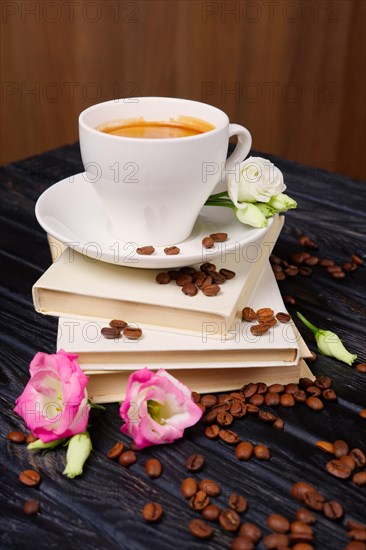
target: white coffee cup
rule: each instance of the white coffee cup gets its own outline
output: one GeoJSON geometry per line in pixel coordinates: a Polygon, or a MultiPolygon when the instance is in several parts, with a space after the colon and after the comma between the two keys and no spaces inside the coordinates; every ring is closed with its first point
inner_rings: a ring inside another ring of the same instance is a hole
{"type": "Polygon", "coordinates": [[[79,122],[80,147],[86,177],[95,191],[110,221],[110,232],[122,241],[136,243],[140,246],[148,245],[157,246],[177,244],[189,237],[202,206],[211,194],[225,189],[225,175],[234,169],[248,154],[251,146],[251,136],[247,129],[237,124],[229,124],[228,116],[216,107],[203,103],[184,99],[155,97],[143,97],[108,101],[89,107],[80,114],[79,122]],[[215,129],[195,136],[157,139],[122,137],[102,132],[96,129],[100,125],[117,120],[143,117],[147,121],[167,121],[182,116],[187,116],[201,119],[214,125],[215,129]],[[238,142],[232,155],[226,160],[229,137],[238,136],[238,142]]]}

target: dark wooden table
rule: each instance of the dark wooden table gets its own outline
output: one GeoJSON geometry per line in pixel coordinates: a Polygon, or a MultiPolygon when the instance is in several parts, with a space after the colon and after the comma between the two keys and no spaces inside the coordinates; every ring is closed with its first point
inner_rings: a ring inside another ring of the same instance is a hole
{"type": "MultiPolygon", "coordinates": [[[[108,405],[105,412],[93,411],[91,433],[94,449],[81,478],[69,480],[62,475],[65,457],[63,448],[45,455],[28,453],[24,445],[13,444],[5,439],[9,430],[24,429],[23,422],[13,412],[14,402],[28,379],[28,365],[36,351],[55,352],[56,319],[36,314],[32,307],[31,286],[51,262],[45,234],[34,217],[34,205],[41,192],[58,180],[83,170],[77,145],[68,146],[2,168],[1,203],[1,334],[0,379],[1,474],[0,479],[1,519],[0,534],[1,548],[33,548],[146,549],[152,547],[163,549],[229,548],[232,536],[215,526],[215,536],[208,542],[195,541],[189,533],[187,525],[196,515],[182,498],[179,485],[187,473],[184,466],[185,457],[194,452],[202,452],[206,458],[206,468],[197,476],[212,478],[220,482],[223,492],[218,501],[223,507],[231,491],[242,493],[248,498],[249,508],[243,519],[256,522],[268,534],[265,521],[267,515],[276,511],[291,519],[300,505],[290,497],[290,485],[299,479],[311,482],[329,498],[341,500],[347,513],[342,521],[334,522],[319,514],[315,529],[316,549],[342,549],[347,542],[346,521],[349,517],[361,521],[366,519],[366,487],[358,488],[350,480],[341,481],[326,474],[325,465],[330,456],[315,447],[314,441],[344,439],[352,446],[366,450],[366,422],[356,414],[366,406],[366,376],[335,360],[321,357],[311,367],[314,373],[331,375],[338,398],[337,403],[327,403],[323,412],[315,413],[302,404],[292,409],[277,408],[276,412],[285,420],[285,431],[278,431],[252,416],[236,422],[234,428],[242,438],[267,444],[273,453],[270,461],[238,463],[231,447],[204,438],[201,424],[187,431],[184,439],[171,445],[149,449],[139,454],[139,461],[128,470],[107,459],[106,453],[116,440],[129,441],[121,432],[117,404],[108,405]],[[155,526],[145,524],[139,511],[148,499],[163,503],[165,511],[164,521],[155,526]],[[18,480],[19,472],[28,467],[35,468],[42,474],[42,481],[38,489],[23,487],[18,480]],[[145,460],[153,455],[165,465],[161,479],[150,481],[143,470],[145,460]],[[41,514],[27,518],[22,511],[23,501],[35,497],[41,502],[41,514]]],[[[285,258],[300,249],[296,239],[304,232],[319,242],[319,256],[329,257],[342,264],[352,253],[365,254],[366,184],[278,159],[271,159],[283,170],[290,192],[298,201],[298,210],[289,213],[275,252],[285,258]]],[[[280,283],[282,293],[296,295],[298,308],[316,324],[333,330],[343,339],[348,349],[358,354],[358,362],[365,362],[365,266],[341,280],[331,279],[321,267],[315,267],[311,278],[297,277],[280,283]]],[[[316,350],[310,333],[302,328],[302,332],[310,347],[316,350]]]]}

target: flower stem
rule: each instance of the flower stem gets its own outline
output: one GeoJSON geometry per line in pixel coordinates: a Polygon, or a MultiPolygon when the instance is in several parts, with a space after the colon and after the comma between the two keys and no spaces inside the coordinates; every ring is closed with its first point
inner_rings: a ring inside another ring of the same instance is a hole
{"type": "Polygon", "coordinates": [[[227,207],[232,209],[235,210],[235,205],[229,202],[219,201],[212,201],[209,199],[208,199],[205,204],[205,206],[214,206],[227,207]]]}
{"type": "Polygon", "coordinates": [[[225,196],[229,198],[228,193],[229,192],[226,191],[219,193],[211,195],[210,195],[209,199],[212,198],[214,198],[225,197],[225,196]]]}
{"type": "Polygon", "coordinates": [[[305,325],[306,326],[315,334],[319,329],[309,322],[300,312],[296,312],[298,317],[305,325]]]}

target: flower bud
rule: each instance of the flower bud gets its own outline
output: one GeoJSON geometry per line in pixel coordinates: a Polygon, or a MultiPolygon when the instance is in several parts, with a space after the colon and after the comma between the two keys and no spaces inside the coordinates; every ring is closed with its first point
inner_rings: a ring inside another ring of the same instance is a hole
{"type": "Polygon", "coordinates": [[[248,203],[246,209],[236,209],[235,212],[237,217],[240,222],[251,226],[257,228],[262,228],[267,226],[267,221],[265,216],[259,208],[255,204],[248,203]]]}
{"type": "Polygon", "coordinates": [[[61,438],[56,440],[55,440],[44,443],[41,439],[37,439],[37,440],[27,445],[27,449],[30,450],[39,450],[46,451],[52,449],[57,446],[65,442],[67,438],[61,438]]]}
{"type": "Polygon", "coordinates": [[[84,464],[88,457],[92,449],[92,445],[89,433],[85,431],[70,438],[67,451],[66,458],[66,466],[62,474],[69,476],[67,477],[72,478],[82,474],[84,464]]]}
{"type": "Polygon", "coordinates": [[[255,206],[260,209],[264,216],[267,218],[274,216],[277,212],[276,208],[273,207],[267,203],[261,203],[257,202],[259,203],[255,203],[255,206]]]}
{"type": "Polygon", "coordinates": [[[298,317],[313,333],[316,340],[319,351],[324,355],[335,358],[350,365],[354,362],[357,357],[357,355],[349,353],[338,336],[333,332],[317,328],[304,317],[301,313],[297,312],[298,317]]]}
{"type": "Polygon", "coordinates": [[[324,355],[328,356],[333,357],[349,365],[353,363],[358,356],[353,354],[347,351],[339,337],[334,333],[330,331],[324,330],[318,330],[315,334],[316,339],[319,351],[324,355]]]}
{"type": "Polygon", "coordinates": [[[283,193],[274,196],[270,198],[269,205],[271,206],[279,212],[282,211],[286,211],[297,207],[297,205],[296,201],[287,195],[283,193]]]}

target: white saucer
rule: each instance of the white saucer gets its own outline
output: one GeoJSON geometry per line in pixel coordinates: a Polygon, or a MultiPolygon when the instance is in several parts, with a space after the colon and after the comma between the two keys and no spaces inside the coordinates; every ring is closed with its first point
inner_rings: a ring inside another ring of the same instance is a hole
{"type": "Polygon", "coordinates": [[[164,253],[164,247],[157,247],[151,256],[141,256],[136,253],[136,247],[155,244],[119,241],[109,230],[109,222],[100,205],[97,197],[83,173],[74,176],[64,179],[48,188],[37,201],[35,212],[38,222],[47,233],[78,252],[95,259],[110,263],[137,268],[150,268],[155,269],[180,267],[210,261],[227,253],[239,252],[244,246],[253,242],[265,234],[274,220],[269,219],[267,228],[257,229],[241,224],[236,218],[234,212],[229,208],[207,206],[203,207],[189,238],[180,243],[168,243],[180,247],[180,253],[175,256],[169,256],[164,253]],[[212,233],[223,232],[228,234],[227,242],[215,244],[214,248],[206,250],[202,246],[202,239],[212,233]]]}

